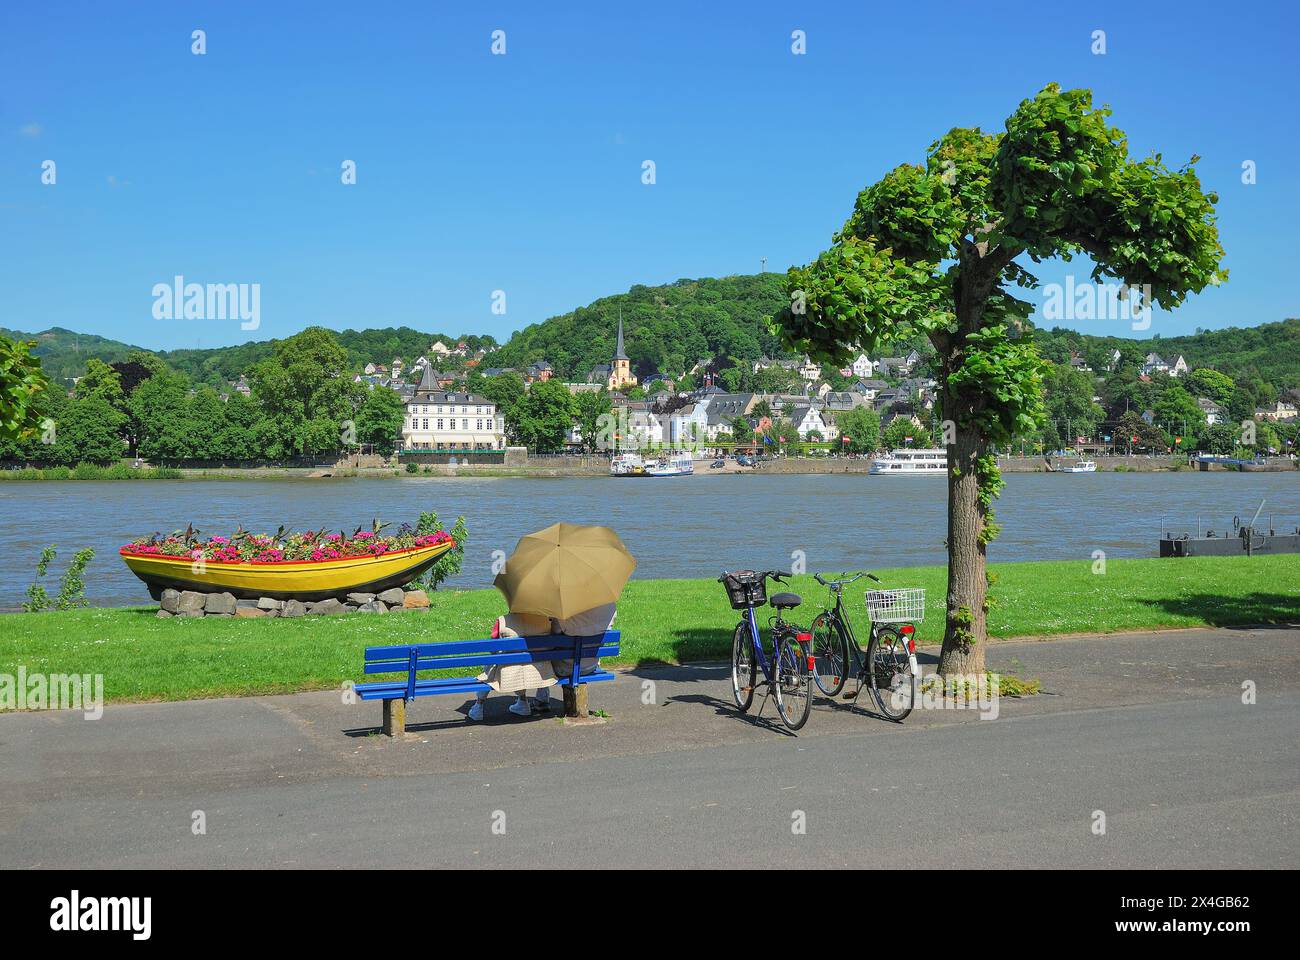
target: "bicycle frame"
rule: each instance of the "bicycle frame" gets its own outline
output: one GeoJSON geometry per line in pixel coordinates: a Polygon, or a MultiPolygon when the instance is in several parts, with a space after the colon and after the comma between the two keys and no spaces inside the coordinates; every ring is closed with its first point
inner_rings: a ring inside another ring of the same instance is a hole
{"type": "MultiPolygon", "coordinates": [[[[755,607],[747,607],[744,611],[743,621],[748,625],[750,634],[752,647],[766,680],[769,684],[773,682],[775,678],[765,653],[761,638],[761,634],[755,614],[755,607]]],[[[774,654],[777,654],[777,641],[774,635],[773,639],[774,647],[774,654]]]]}

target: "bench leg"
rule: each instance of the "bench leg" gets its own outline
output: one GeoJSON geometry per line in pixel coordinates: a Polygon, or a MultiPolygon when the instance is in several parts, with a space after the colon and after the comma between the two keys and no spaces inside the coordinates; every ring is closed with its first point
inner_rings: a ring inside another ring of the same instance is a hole
{"type": "Polygon", "coordinates": [[[383,699],[383,733],[391,737],[405,735],[405,699],[383,699]]]}
{"type": "Polygon", "coordinates": [[[588,716],[588,701],[587,684],[583,683],[576,686],[566,686],[562,688],[564,697],[565,717],[579,717],[584,718],[588,716]]]}

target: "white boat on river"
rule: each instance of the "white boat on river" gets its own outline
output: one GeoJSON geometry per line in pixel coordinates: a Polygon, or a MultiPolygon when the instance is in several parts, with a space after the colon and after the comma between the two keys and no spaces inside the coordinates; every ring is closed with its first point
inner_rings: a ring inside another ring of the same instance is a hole
{"type": "Polygon", "coordinates": [[[929,448],[917,449],[899,448],[874,460],[869,471],[870,475],[891,476],[946,476],[947,468],[946,450],[939,448],[929,448]]]}
{"type": "Polygon", "coordinates": [[[693,460],[689,452],[677,452],[645,457],[638,453],[616,453],[611,459],[610,474],[617,477],[654,477],[658,478],[693,475],[693,460]]]}

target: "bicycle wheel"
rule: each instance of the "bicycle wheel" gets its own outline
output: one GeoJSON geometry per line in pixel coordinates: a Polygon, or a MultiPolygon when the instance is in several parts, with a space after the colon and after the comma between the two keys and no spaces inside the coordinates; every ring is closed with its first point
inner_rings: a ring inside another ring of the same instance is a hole
{"type": "Polygon", "coordinates": [[[800,644],[794,639],[777,638],[774,660],[776,664],[777,680],[774,687],[778,710],[785,725],[792,731],[797,731],[804,725],[808,717],[812,700],[811,681],[808,656],[800,644]]]}
{"type": "Polygon", "coordinates": [[[733,698],[738,708],[742,713],[748,711],[753,699],[757,666],[753,653],[751,638],[748,624],[743,621],[736,627],[733,637],[732,670],[733,698]]]}
{"type": "Polygon", "coordinates": [[[848,640],[840,623],[829,613],[823,612],[812,622],[811,631],[813,635],[812,647],[815,663],[813,678],[821,692],[828,697],[834,697],[839,694],[845,685],[849,662],[848,640]]]}
{"type": "Polygon", "coordinates": [[[885,716],[896,721],[904,720],[912,711],[919,688],[920,678],[916,671],[915,661],[901,632],[891,624],[874,628],[867,650],[867,681],[878,706],[885,716]]]}

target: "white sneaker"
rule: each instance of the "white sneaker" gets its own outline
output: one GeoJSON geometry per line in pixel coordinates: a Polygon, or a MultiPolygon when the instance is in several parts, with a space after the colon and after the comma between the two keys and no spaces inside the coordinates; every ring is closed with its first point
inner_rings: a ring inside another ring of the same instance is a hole
{"type": "Polygon", "coordinates": [[[518,699],[507,708],[513,714],[521,716],[530,716],[532,711],[528,701],[525,699],[518,699]]]}
{"type": "Polygon", "coordinates": [[[467,715],[469,720],[475,721],[479,721],[483,719],[484,711],[483,701],[476,701],[470,708],[467,715]]]}

